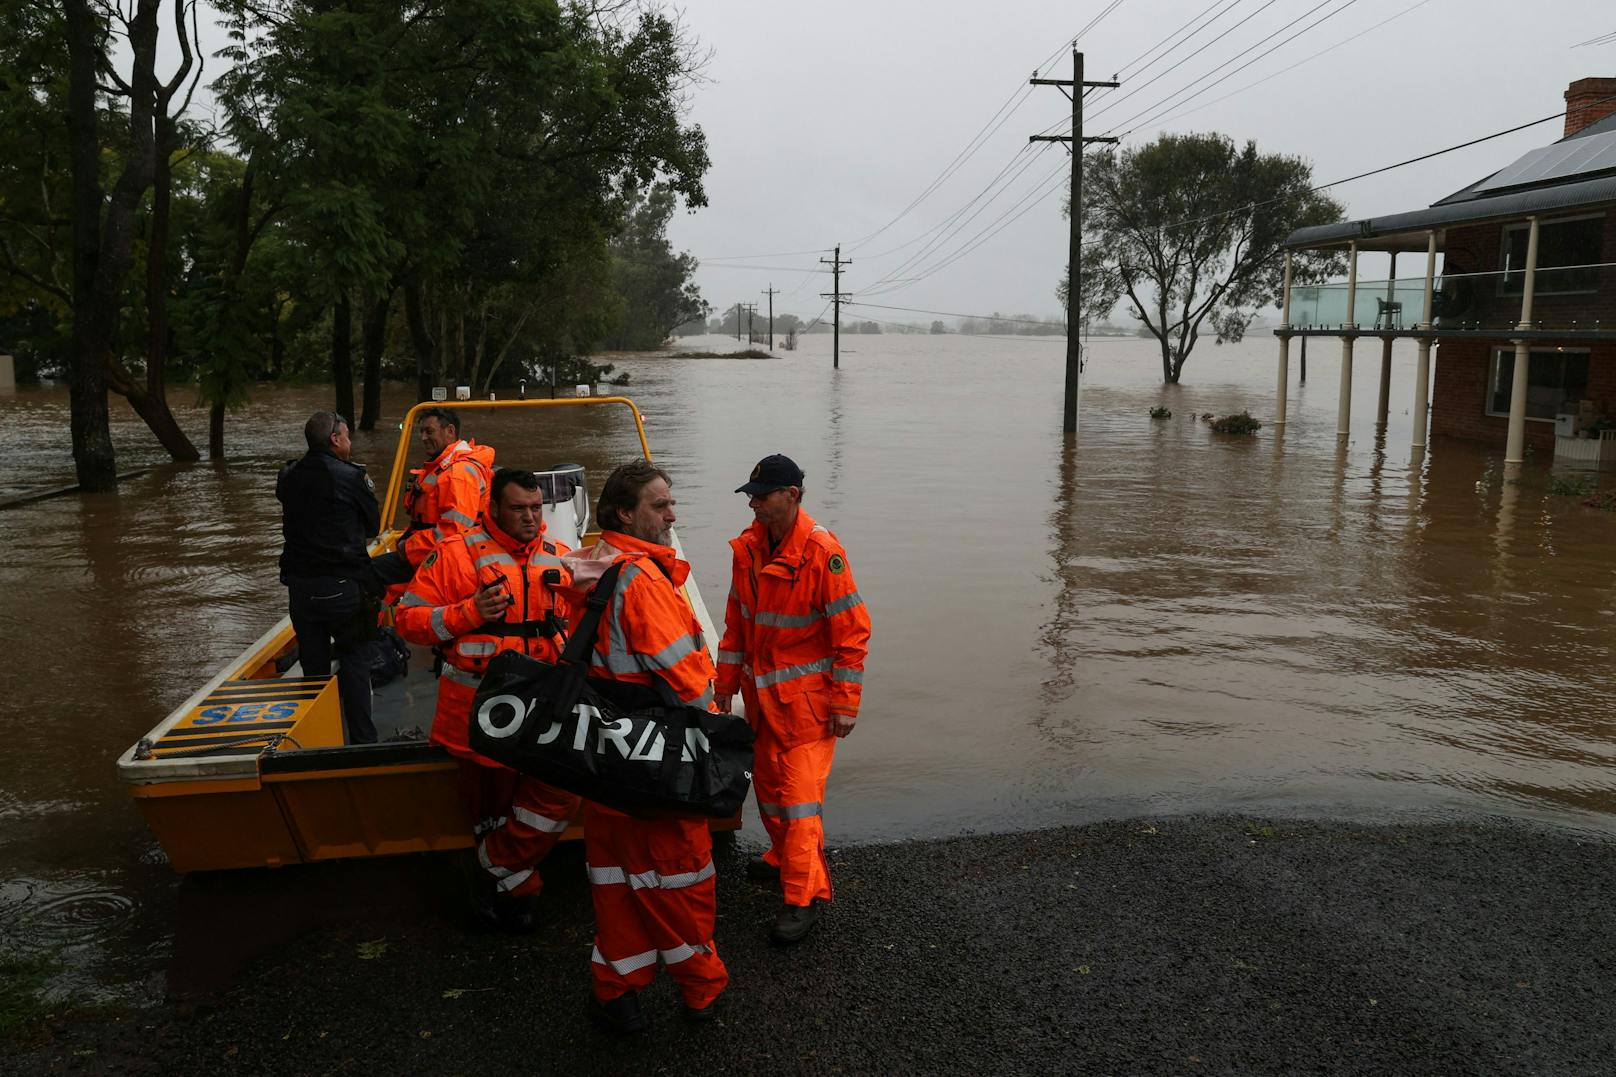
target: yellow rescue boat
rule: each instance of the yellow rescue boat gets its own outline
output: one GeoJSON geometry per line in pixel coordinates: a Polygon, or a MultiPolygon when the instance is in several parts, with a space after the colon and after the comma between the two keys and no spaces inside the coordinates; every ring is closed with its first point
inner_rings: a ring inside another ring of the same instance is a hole
{"type": "MultiPolygon", "coordinates": [[[[382,742],[368,745],[345,745],[335,677],[302,677],[289,618],[284,617],[120,757],[117,769],[174,868],[182,872],[282,865],[333,859],[470,848],[472,828],[459,799],[459,765],[439,747],[428,742],[437,679],[427,664],[415,662],[407,675],[376,690],[372,714],[382,742]]],[[[586,476],[581,466],[568,465],[541,473],[548,534],[570,545],[590,542],[586,476]]],[[[651,456],[639,409],[623,396],[526,401],[455,401],[456,410],[577,408],[628,409],[645,459],[651,456]]],[[[384,527],[392,523],[408,471],[407,457],[416,414],[433,403],[413,407],[403,423],[382,513],[384,527]]],[[[683,587],[711,650],[719,639],[693,576],[683,587]]],[[[372,545],[372,555],[393,547],[403,532],[391,527],[372,545]]],[[[716,823],[714,829],[738,828],[739,818],[716,823]]],[[[580,836],[577,820],[565,836],[580,836]]]]}

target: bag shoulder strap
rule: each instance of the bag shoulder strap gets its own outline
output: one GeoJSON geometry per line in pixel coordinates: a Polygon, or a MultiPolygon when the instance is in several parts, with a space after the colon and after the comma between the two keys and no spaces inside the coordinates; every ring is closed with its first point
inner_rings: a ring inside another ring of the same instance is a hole
{"type": "Polygon", "coordinates": [[[624,562],[618,560],[606,570],[586,599],[586,612],[568,641],[561,657],[563,663],[588,667],[591,650],[594,646],[600,621],[605,608],[615,593],[618,580],[624,562]]]}

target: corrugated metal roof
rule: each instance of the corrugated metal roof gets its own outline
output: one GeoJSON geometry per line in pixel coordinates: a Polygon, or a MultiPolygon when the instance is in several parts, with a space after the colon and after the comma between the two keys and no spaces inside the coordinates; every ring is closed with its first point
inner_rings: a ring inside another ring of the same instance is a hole
{"type": "Polygon", "coordinates": [[[1287,248],[1305,248],[1342,245],[1351,240],[1448,227],[1455,224],[1519,217],[1558,210],[1616,203],[1616,175],[1607,175],[1590,179],[1438,204],[1421,210],[1300,229],[1290,234],[1280,246],[1287,248]]]}

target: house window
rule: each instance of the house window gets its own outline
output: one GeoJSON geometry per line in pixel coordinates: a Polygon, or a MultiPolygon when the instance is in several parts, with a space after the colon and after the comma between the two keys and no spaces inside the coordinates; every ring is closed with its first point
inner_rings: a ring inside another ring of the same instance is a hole
{"type": "MultiPolygon", "coordinates": [[[[1595,267],[1602,261],[1604,216],[1600,215],[1540,223],[1537,268],[1533,292],[1538,295],[1562,294],[1598,291],[1600,269],[1596,268],[1557,269],[1553,267],[1595,267]]],[[[1503,230],[1502,275],[1499,285],[1499,295],[1522,295],[1530,225],[1508,225],[1503,230]]]]}
{"type": "MultiPolygon", "coordinates": [[[[1552,422],[1558,413],[1575,411],[1577,402],[1583,399],[1587,386],[1589,355],[1586,351],[1563,351],[1555,348],[1531,349],[1529,356],[1526,407],[1526,418],[1552,422]]],[[[1514,348],[1500,348],[1495,351],[1487,410],[1490,415],[1508,416],[1515,358],[1514,348]]]]}

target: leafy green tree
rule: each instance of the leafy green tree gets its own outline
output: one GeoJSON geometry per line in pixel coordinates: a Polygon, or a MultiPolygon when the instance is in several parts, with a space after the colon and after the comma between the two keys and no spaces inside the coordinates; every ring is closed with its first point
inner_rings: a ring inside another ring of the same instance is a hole
{"type": "MultiPolygon", "coordinates": [[[[1164,135],[1147,146],[1095,155],[1085,172],[1081,320],[1104,316],[1125,296],[1130,313],[1158,341],[1164,382],[1176,384],[1204,326],[1209,325],[1219,342],[1240,340],[1261,307],[1278,299],[1283,282],[1279,244],[1293,229],[1340,220],[1342,204],[1312,189],[1311,165],[1299,157],[1259,154],[1253,141],[1238,148],[1226,135],[1164,135]]],[[[1341,270],[1341,256],[1299,251],[1293,261],[1293,280],[1302,283],[1318,282],[1341,270]]],[[[1065,303],[1069,283],[1063,281],[1057,293],[1065,303]]]]}
{"type": "MultiPolygon", "coordinates": [[[[619,301],[600,283],[607,240],[622,224],[626,194],[660,179],[691,206],[704,204],[705,139],[699,128],[683,124],[683,89],[693,70],[689,52],[668,18],[629,7],[589,8],[547,0],[350,0],[340,3],[285,0],[238,2],[230,6],[235,28],[234,69],[220,87],[233,135],[287,192],[287,218],[326,269],[333,304],[365,301],[367,355],[377,348],[380,298],[400,292],[422,397],[439,381],[484,386],[557,347],[584,348],[605,336],[619,301]]],[[[333,353],[342,361],[341,313],[333,323],[333,353]]]]}
{"type": "Polygon", "coordinates": [[[197,452],[176,422],[166,401],[166,358],[167,166],[180,138],[179,116],[201,70],[194,49],[196,3],[176,0],[170,9],[182,59],[166,80],[157,71],[161,0],[138,0],[126,7],[86,0],[10,5],[0,11],[0,140],[7,146],[0,168],[0,307],[59,316],[70,344],[64,352],[71,393],[74,454],[80,483],[93,490],[113,487],[117,471],[107,420],[108,388],[125,396],[175,460],[196,459],[197,452]],[[132,316],[143,295],[132,271],[143,263],[147,271],[145,297],[155,318],[132,316]],[[116,38],[127,48],[127,77],[114,62],[116,38]],[[156,199],[145,201],[156,183],[156,199]]]}
{"type": "Polygon", "coordinates": [[[612,350],[651,350],[659,347],[679,325],[700,320],[703,324],[710,308],[691,279],[698,263],[689,253],[675,253],[666,237],[666,227],[677,206],[676,195],[663,184],[655,184],[641,197],[633,191],[623,229],[611,240],[614,289],[622,301],[619,321],[604,343],[612,350]]]}

